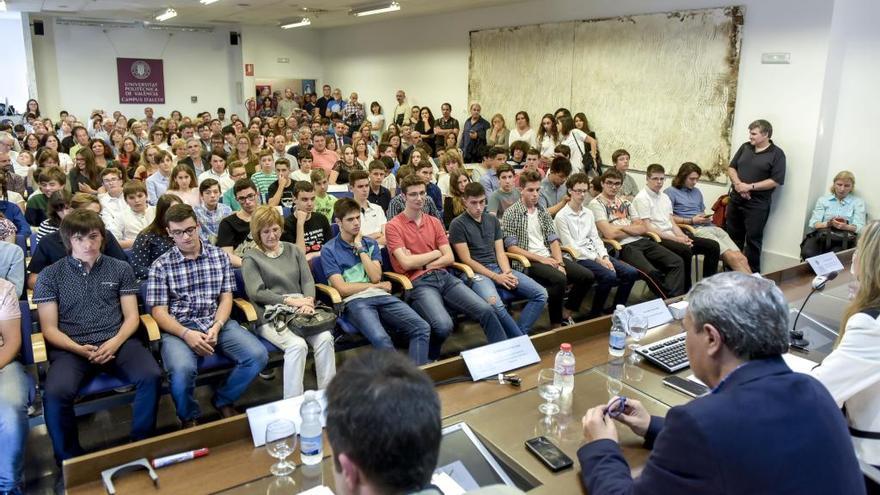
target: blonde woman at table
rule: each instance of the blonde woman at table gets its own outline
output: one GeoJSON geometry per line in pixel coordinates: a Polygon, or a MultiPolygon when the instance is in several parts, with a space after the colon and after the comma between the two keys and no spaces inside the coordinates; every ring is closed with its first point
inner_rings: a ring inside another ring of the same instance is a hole
{"type": "MultiPolygon", "coordinates": [[[[308,347],[313,348],[318,389],[325,389],[336,372],[334,341],[331,332],[325,331],[305,338],[297,334],[297,329],[289,324],[279,332],[276,320],[266,320],[266,311],[271,306],[283,305],[298,313],[313,314],[315,310],[315,284],[304,254],[292,244],[280,240],[283,232],[284,220],[276,207],[260,206],[255,210],[250,223],[251,235],[258,249],[250,249],[243,255],[242,274],[248,299],[253,303],[258,314],[257,334],[284,351],[283,378],[283,398],[295,397],[303,394],[303,381],[308,347]]],[[[276,318],[284,318],[283,312],[276,318]]]]}
{"type": "MultiPolygon", "coordinates": [[[[851,302],[844,312],[842,327],[834,351],[824,359],[821,365],[813,369],[812,375],[825,385],[838,405],[845,408],[846,416],[856,454],[863,462],[876,467],[880,466],[880,319],[880,222],[872,221],[862,230],[852,262],[851,272],[856,276],[858,287],[851,302]]],[[[868,493],[880,493],[880,485],[868,483],[868,493]]]]}

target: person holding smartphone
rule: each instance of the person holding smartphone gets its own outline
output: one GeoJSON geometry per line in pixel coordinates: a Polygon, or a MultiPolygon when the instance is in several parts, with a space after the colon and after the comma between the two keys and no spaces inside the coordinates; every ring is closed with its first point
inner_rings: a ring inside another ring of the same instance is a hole
{"type": "Polygon", "coordinates": [[[863,199],[853,194],[855,181],[854,175],[848,171],[841,171],[834,177],[829,194],[824,195],[818,199],[808,222],[808,226],[811,230],[805,237],[801,244],[801,259],[805,259],[828,252],[846,249],[855,245],[857,236],[862,230],[866,222],[866,206],[863,199]]]}

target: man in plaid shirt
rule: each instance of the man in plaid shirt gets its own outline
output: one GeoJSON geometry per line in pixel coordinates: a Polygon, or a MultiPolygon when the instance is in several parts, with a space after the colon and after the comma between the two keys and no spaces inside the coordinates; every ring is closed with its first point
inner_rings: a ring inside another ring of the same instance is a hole
{"type": "Polygon", "coordinates": [[[573,314],[578,310],[594,280],[592,272],[570,259],[563,258],[559,239],[554,226],[553,220],[544,208],[539,205],[541,178],[537,172],[526,170],[519,175],[521,191],[520,199],[506,210],[502,219],[502,228],[505,239],[505,248],[512,253],[524,256],[530,260],[531,266],[528,270],[528,275],[546,288],[548,293],[548,312],[551,325],[556,326],[574,324],[573,314]],[[572,287],[563,309],[563,303],[567,283],[572,287]]]}
{"type": "Polygon", "coordinates": [[[200,415],[199,406],[193,395],[198,366],[218,352],[234,362],[235,366],[223,385],[216,390],[212,403],[225,418],[236,414],[233,404],[268,362],[267,352],[258,339],[230,318],[235,281],[228,256],[219,248],[201,241],[197,219],[191,207],[185,203],[170,207],[166,215],[168,231],[175,245],[153,263],[149,273],[146,302],[159,326],[163,331],[161,352],[164,365],[170,377],[171,393],[183,427],[195,426],[200,415]]]}

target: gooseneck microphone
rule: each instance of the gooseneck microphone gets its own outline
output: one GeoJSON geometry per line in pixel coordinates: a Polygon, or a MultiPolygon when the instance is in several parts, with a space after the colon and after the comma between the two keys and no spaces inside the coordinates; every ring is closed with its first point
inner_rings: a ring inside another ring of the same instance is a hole
{"type": "Polygon", "coordinates": [[[790,345],[796,348],[806,349],[809,345],[809,341],[804,338],[804,331],[797,329],[797,322],[807,303],[810,298],[815,292],[819,292],[823,290],[828,282],[835,279],[840,272],[835,271],[827,274],[814,277],[811,283],[811,291],[805,299],[801,307],[797,313],[790,331],[790,345]]]}

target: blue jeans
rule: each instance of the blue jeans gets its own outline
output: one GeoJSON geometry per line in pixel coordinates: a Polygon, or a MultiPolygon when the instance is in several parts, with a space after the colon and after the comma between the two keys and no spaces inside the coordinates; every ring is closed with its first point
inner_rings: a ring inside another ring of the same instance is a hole
{"type": "Polygon", "coordinates": [[[617,286],[613,307],[619,304],[626,305],[630,293],[639,276],[639,272],[633,267],[613,257],[608,257],[614,268],[613,272],[609,270],[596,261],[590,260],[578,260],[578,264],[588,269],[594,274],[596,283],[590,317],[600,316],[605,308],[605,304],[610,293],[612,287],[617,286]]]}
{"type": "MultiPolygon", "coordinates": [[[[479,274],[475,275],[470,286],[473,291],[492,305],[503,327],[508,338],[515,337],[530,333],[533,325],[541,315],[547,303],[548,295],[546,290],[538,283],[523,273],[513,270],[512,274],[518,279],[518,286],[511,290],[499,287],[491,280],[479,274]],[[514,322],[504,305],[499,290],[511,293],[519,298],[523,298],[528,300],[520,315],[518,324],[514,322]],[[494,298],[494,302],[490,301],[494,298]]],[[[496,273],[501,273],[500,267],[496,264],[484,265],[490,270],[496,273]]]]}
{"type": "MultiPolygon", "coordinates": [[[[217,408],[233,404],[244,392],[251,382],[268,363],[267,351],[255,335],[245,329],[234,320],[228,320],[219,333],[218,342],[214,350],[235,362],[235,366],[223,384],[215,392],[213,404],[217,408]]],[[[163,332],[161,352],[165,368],[169,375],[171,394],[179,417],[183,422],[200,417],[200,408],[194,397],[195,384],[199,365],[205,358],[198,356],[181,338],[163,332]]]]}
{"type": "Polygon", "coordinates": [[[378,295],[374,296],[354,299],[345,303],[345,316],[371,343],[375,347],[379,349],[395,349],[386,329],[390,329],[395,333],[405,335],[409,340],[408,355],[418,366],[428,362],[428,347],[431,330],[430,326],[409,306],[397,297],[390,295],[378,295]]]}
{"type": "Polygon", "coordinates": [[[0,370],[0,446],[0,492],[8,491],[15,493],[21,493],[22,473],[25,444],[28,431],[27,408],[29,400],[28,382],[21,364],[17,361],[12,361],[0,370]]]}
{"type": "Polygon", "coordinates": [[[56,462],[60,465],[63,460],[83,454],[83,450],[79,442],[74,403],[81,387],[95,376],[102,372],[118,377],[122,380],[135,386],[135,394],[132,406],[131,440],[141,440],[154,434],[159,392],[162,376],[161,369],[150,351],[136,338],[129,338],[118,348],[115,358],[102,365],[91,364],[86,358],[68,351],[49,348],[50,365],[45,383],[44,406],[44,416],[48,432],[53,446],[56,462]]]}
{"type": "Polygon", "coordinates": [[[479,321],[489,343],[495,343],[506,339],[506,333],[493,308],[460,280],[444,270],[432,270],[413,281],[413,288],[410,300],[411,304],[416,311],[430,326],[432,333],[428,356],[433,360],[439,357],[442,344],[453,330],[453,321],[446,306],[479,321]]]}

